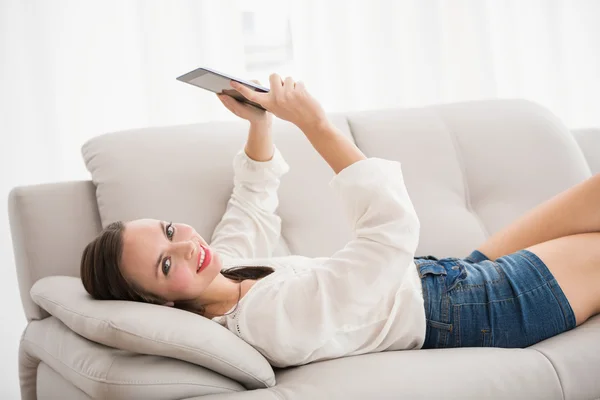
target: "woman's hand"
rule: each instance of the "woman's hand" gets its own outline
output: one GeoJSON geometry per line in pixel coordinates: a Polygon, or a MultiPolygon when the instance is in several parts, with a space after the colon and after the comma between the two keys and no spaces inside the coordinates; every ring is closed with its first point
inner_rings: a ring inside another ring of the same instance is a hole
{"type": "MultiPolygon", "coordinates": [[[[330,166],[336,174],[356,162],[367,158],[359,148],[336,127],[329,121],[322,107],[306,90],[302,82],[295,82],[289,77],[282,81],[279,75],[273,73],[270,77],[270,93],[262,93],[256,92],[244,86],[231,81],[231,86],[248,99],[259,104],[279,118],[292,122],[301,129],[316,150],[330,166]]],[[[264,144],[262,148],[268,148],[264,144]]]]}
{"type": "Polygon", "coordinates": [[[279,75],[274,73],[270,75],[270,91],[267,93],[256,92],[234,81],[231,81],[231,86],[249,100],[259,104],[279,118],[290,122],[294,124],[304,131],[320,125],[328,120],[323,109],[319,103],[309,94],[302,82],[295,82],[291,77],[287,77],[284,82],[279,75]]]}
{"type": "MultiPolygon", "coordinates": [[[[217,94],[217,96],[224,106],[234,114],[239,117],[248,121],[252,124],[270,124],[272,120],[272,114],[251,105],[243,103],[228,95],[224,94],[217,94]]],[[[256,80],[251,81],[260,85],[260,82],[256,80]]]]}
{"type": "MultiPolygon", "coordinates": [[[[272,114],[253,106],[243,103],[228,95],[222,94],[217,94],[219,100],[233,113],[239,117],[250,122],[250,126],[247,141],[244,149],[248,157],[256,161],[267,161],[271,159],[273,155],[273,144],[271,128],[272,122],[272,114]]],[[[256,79],[251,81],[255,83],[260,84],[256,79]]]]}

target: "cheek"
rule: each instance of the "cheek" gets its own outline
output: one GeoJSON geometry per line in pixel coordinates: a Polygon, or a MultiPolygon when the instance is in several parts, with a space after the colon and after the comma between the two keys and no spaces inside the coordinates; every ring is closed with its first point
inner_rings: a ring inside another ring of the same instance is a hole
{"type": "Polygon", "coordinates": [[[170,289],[176,292],[183,292],[191,285],[193,281],[193,277],[191,273],[188,269],[183,268],[179,268],[172,272],[174,273],[170,277],[169,283],[170,289]]]}

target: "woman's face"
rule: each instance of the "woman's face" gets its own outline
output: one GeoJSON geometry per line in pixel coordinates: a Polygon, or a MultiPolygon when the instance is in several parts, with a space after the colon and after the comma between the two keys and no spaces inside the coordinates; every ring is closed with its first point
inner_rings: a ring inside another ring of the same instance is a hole
{"type": "Polygon", "coordinates": [[[149,219],[140,219],[126,223],[123,235],[124,246],[121,262],[121,270],[126,279],[131,280],[147,292],[157,295],[171,302],[195,299],[205,290],[220,272],[222,267],[222,262],[218,254],[211,251],[203,238],[189,225],[149,219]],[[205,259],[201,268],[198,272],[199,263],[204,255],[205,259]]]}

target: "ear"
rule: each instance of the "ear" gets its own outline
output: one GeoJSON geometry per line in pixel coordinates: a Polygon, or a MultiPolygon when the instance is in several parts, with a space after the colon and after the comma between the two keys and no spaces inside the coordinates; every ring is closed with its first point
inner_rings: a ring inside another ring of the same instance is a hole
{"type": "Polygon", "coordinates": [[[174,306],[174,302],[166,302],[168,303],[164,303],[163,305],[168,307],[172,307],[174,306]]]}

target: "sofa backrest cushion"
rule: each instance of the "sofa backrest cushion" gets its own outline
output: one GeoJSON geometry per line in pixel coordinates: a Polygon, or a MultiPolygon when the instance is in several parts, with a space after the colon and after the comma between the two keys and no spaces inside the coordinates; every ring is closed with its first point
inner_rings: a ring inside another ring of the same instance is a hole
{"type": "Polygon", "coordinates": [[[235,380],[249,389],[269,387],[275,385],[275,376],[272,368],[266,359],[255,349],[237,337],[226,328],[204,317],[185,311],[169,307],[126,301],[106,301],[94,300],[85,290],[79,278],[63,276],[53,276],[38,280],[31,290],[31,297],[39,306],[58,319],[73,331],[86,339],[114,348],[141,354],[163,356],[178,359],[202,366],[235,380]]]}
{"type": "MultiPolygon", "coordinates": [[[[199,234],[208,240],[224,212],[233,187],[233,159],[235,154],[245,146],[249,126],[243,121],[235,121],[157,128],[151,128],[106,134],[90,139],[82,148],[83,159],[95,185],[98,205],[103,228],[114,221],[149,218],[186,223],[194,227],[199,234]]],[[[280,189],[280,197],[290,211],[283,222],[282,242],[273,255],[282,256],[300,251],[306,256],[329,254],[342,246],[350,236],[348,226],[336,200],[328,188],[333,172],[312,147],[301,131],[293,125],[276,119],[273,129],[274,141],[288,162],[295,166],[282,182],[280,189]],[[323,221],[326,214],[329,218],[326,223],[329,236],[321,235],[316,228],[308,237],[297,229],[306,219],[310,222],[323,221]],[[294,245],[289,250],[286,241],[289,237],[294,245]]],[[[331,115],[332,120],[347,136],[351,137],[345,117],[341,115],[331,115]]]]}
{"type": "MultiPolygon", "coordinates": [[[[589,176],[589,168],[580,148],[569,131],[553,114],[536,104],[521,100],[492,100],[434,106],[418,109],[387,109],[331,115],[332,121],[345,134],[353,139],[366,155],[401,161],[410,195],[421,220],[421,239],[418,253],[440,256],[466,256],[490,235],[539,203],[589,176]]],[[[234,122],[219,122],[201,125],[146,129],[102,135],[91,140],[83,146],[82,153],[97,190],[97,199],[103,226],[117,219],[153,218],[185,222],[193,226],[205,238],[209,237],[222,215],[232,187],[232,158],[245,142],[248,126],[234,122]]],[[[279,214],[282,219],[282,242],[275,255],[299,254],[316,257],[327,256],[344,246],[351,236],[350,227],[327,184],[334,174],[299,130],[291,124],[278,120],[274,128],[274,140],[292,169],[281,181],[279,214]]]]}
{"type": "Polygon", "coordinates": [[[589,165],[592,173],[596,174],[600,173],[600,128],[596,128],[594,129],[591,128],[587,129],[579,129],[571,131],[573,134],[584,154],[589,165]]]}
{"type": "Polygon", "coordinates": [[[591,175],[589,167],[577,143],[567,128],[548,110],[534,103],[523,100],[490,100],[439,105],[418,109],[401,110],[395,109],[359,112],[346,115],[356,144],[368,155],[402,161],[405,182],[421,223],[421,235],[417,255],[430,254],[439,257],[465,257],[493,234],[532,208],[558,193],[582,181],[591,175]]]}

